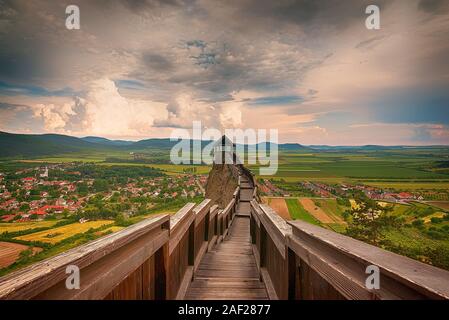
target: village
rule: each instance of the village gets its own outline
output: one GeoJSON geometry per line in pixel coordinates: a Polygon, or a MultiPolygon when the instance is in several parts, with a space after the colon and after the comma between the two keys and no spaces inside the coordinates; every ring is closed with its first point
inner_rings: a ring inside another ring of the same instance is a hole
{"type": "Polygon", "coordinates": [[[352,198],[355,192],[363,192],[369,199],[394,203],[403,204],[413,201],[445,200],[448,196],[447,192],[424,190],[426,191],[404,191],[384,188],[379,188],[363,184],[354,184],[346,183],[334,184],[312,181],[307,181],[299,182],[292,187],[288,184],[277,181],[272,181],[268,179],[259,179],[259,186],[262,193],[267,196],[278,196],[287,198],[296,195],[304,195],[321,198],[352,198]]]}
{"type": "MultiPolygon", "coordinates": [[[[84,213],[91,209],[93,203],[100,208],[108,208],[108,204],[113,203],[129,204],[124,206],[123,214],[128,217],[161,204],[176,200],[181,201],[203,196],[207,176],[186,174],[167,175],[160,171],[149,169],[147,175],[132,177],[123,177],[119,174],[111,176],[109,171],[97,172],[98,177],[92,177],[92,174],[86,174],[92,167],[85,171],[85,165],[66,163],[61,163],[23,169],[8,173],[0,172],[0,222],[24,222],[54,218],[58,216],[66,217],[77,214],[82,217],[84,213]]],[[[103,215],[102,218],[110,218],[103,215]]]]}

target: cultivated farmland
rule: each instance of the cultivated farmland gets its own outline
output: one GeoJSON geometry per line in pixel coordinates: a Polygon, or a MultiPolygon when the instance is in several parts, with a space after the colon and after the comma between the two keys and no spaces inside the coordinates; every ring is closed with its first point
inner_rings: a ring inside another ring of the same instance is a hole
{"type": "Polygon", "coordinates": [[[344,210],[348,209],[344,207],[342,207],[337,203],[336,199],[313,199],[314,203],[319,207],[332,219],[334,223],[341,224],[346,224],[342,216],[344,210]]]}
{"type": "MultiPolygon", "coordinates": [[[[0,241],[0,268],[3,268],[8,266],[16,261],[19,257],[21,252],[25,251],[25,250],[29,249],[29,247],[25,245],[14,243],[0,241]]],[[[34,247],[33,249],[33,253],[37,253],[41,251],[43,249],[34,247]]]]}
{"type": "Polygon", "coordinates": [[[328,216],[320,207],[316,206],[313,200],[308,198],[302,198],[299,200],[304,209],[306,210],[318,220],[322,223],[327,224],[336,222],[328,216]]]}
{"type": "Polygon", "coordinates": [[[291,220],[291,216],[288,208],[284,198],[271,198],[270,197],[269,202],[270,207],[274,209],[278,214],[279,215],[286,220],[291,220]]]}
{"type": "Polygon", "coordinates": [[[11,233],[14,232],[23,231],[41,228],[49,228],[53,226],[58,222],[56,221],[39,221],[35,222],[29,222],[7,223],[0,223],[0,234],[7,232],[11,233]]]}
{"type": "Polygon", "coordinates": [[[39,232],[33,233],[26,235],[17,237],[14,239],[25,241],[34,241],[46,243],[55,244],[61,241],[77,234],[86,232],[90,229],[96,229],[107,225],[115,223],[109,220],[100,220],[98,221],[91,221],[83,223],[75,223],[39,232]]]}
{"type": "Polygon", "coordinates": [[[449,201],[429,201],[428,204],[445,210],[449,211],[449,201]]]}

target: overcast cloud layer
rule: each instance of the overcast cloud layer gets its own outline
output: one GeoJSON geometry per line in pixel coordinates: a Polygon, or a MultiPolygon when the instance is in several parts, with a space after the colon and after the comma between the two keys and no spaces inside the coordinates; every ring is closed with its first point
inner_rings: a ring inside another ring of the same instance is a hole
{"type": "Polygon", "coordinates": [[[56,1],[0,0],[0,131],[21,133],[59,133],[80,136],[92,135],[135,140],[152,137],[168,137],[173,128],[191,128],[193,120],[201,120],[206,127],[225,128],[278,128],[281,142],[297,142],[305,144],[359,145],[364,144],[406,145],[449,144],[449,0],[397,0],[393,1],[327,0],[268,1],[264,0],[217,1],[203,0],[140,0],[56,1]],[[365,6],[375,3],[381,7],[381,30],[365,29],[365,6]],[[65,6],[77,3],[81,12],[81,30],[65,29],[65,6]]]}

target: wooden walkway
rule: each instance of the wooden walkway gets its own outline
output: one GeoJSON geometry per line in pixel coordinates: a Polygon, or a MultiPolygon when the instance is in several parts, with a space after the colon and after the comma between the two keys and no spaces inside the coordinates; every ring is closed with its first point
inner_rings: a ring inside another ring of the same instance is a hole
{"type": "Polygon", "coordinates": [[[233,222],[228,235],[223,242],[218,245],[215,249],[205,254],[198,268],[194,274],[194,279],[189,286],[185,299],[190,300],[206,300],[210,299],[219,300],[236,300],[240,299],[247,300],[253,299],[262,300],[268,299],[267,293],[264,283],[260,281],[258,272],[250,241],[249,218],[236,216],[233,222]]]}

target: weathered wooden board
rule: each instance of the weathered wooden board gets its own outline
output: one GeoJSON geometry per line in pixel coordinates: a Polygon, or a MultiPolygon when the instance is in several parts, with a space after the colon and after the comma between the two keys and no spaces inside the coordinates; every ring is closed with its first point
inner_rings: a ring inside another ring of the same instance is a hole
{"type": "Polygon", "coordinates": [[[337,233],[300,221],[289,222],[293,229],[293,233],[288,240],[288,245],[305,263],[343,295],[350,299],[421,299],[425,297],[435,299],[449,299],[449,272],[376,247],[337,233]],[[380,290],[369,290],[365,288],[366,268],[369,264],[379,267],[381,274],[381,285],[380,290]]]}

